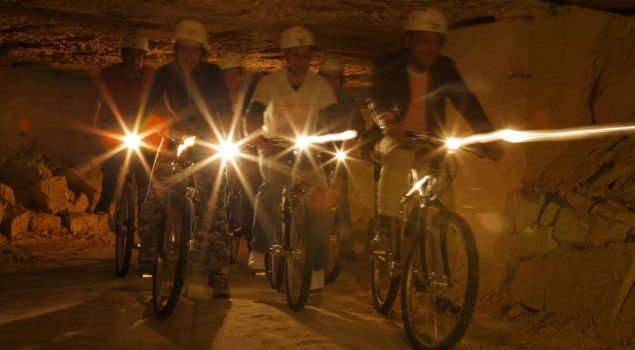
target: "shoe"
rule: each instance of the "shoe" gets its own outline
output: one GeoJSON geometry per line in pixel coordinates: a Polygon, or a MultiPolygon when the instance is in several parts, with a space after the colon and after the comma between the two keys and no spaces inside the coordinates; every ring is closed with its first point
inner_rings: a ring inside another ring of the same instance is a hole
{"type": "Polygon", "coordinates": [[[372,239],[369,245],[369,251],[373,254],[377,254],[382,255],[391,252],[392,248],[391,238],[389,234],[381,231],[376,233],[375,237],[372,239]]]}
{"type": "Polygon", "coordinates": [[[320,291],[324,288],[325,278],[324,274],[324,270],[313,270],[312,273],[311,283],[310,290],[312,292],[320,291]]]}
{"type": "Polygon", "coordinates": [[[228,280],[228,273],[221,271],[211,271],[208,278],[208,283],[213,289],[213,298],[218,299],[225,299],[230,298],[230,290],[228,280]]]}
{"type": "Polygon", "coordinates": [[[261,272],[265,270],[265,253],[258,252],[254,250],[252,250],[249,257],[248,263],[248,267],[251,271],[256,272],[261,272]]]}

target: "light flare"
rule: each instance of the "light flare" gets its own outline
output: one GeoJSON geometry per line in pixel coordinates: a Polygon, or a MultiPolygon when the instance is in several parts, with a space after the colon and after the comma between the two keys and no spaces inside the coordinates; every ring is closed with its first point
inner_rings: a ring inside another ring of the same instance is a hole
{"type": "Polygon", "coordinates": [[[353,130],[349,130],[339,133],[335,133],[320,135],[298,136],[295,141],[297,148],[304,149],[308,148],[311,144],[321,144],[330,142],[345,141],[350,140],[357,137],[357,131],[353,130]]]}
{"type": "Polygon", "coordinates": [[[142,140],[140,135],[132,133],[130,133],[125,136],[123,141],[125,146],[130,150],[134,150],[139,148],[141,145],[141,140],[142,140]]]}
{"type": "Polygon", "coordinates": [[[178,146],[177,151],[177,156],[179,156],[186,150],[194,145],[196,141],[196,136],[191,136],[186,138],[185,138],[182,144],[178,146]]]}
{"type": "Polygon", "coordinates": [[[224,160],[222,161],[228,161],[233,159],[240,154],[240,149],[237,143],[234,143],[231,139],[227,139],[229,140],[222,141],[218,147],[218,152],[219,156],[224,160]]]}
{"type": "Polygon", "coordinates": [[[488,133],[471,135],[463,138],[447,138],[445,142],[448,149],[455,150],[467,145],[479,143],[485,143],[497,141],[504,141],[512,143],[520,143],[544,141],[561,141],[583,139],[590,137],[595,137],[616,134],[621,134],[635,131],[635,125],[606,125],[604,126],[599,126],[572,128],[548,130],[539,130],[521,131],[510,129],[503,129],[488,133]]]}
{"type": "Polygon", "coordinates": [[[342,150],[337,150],[335,156],[338,161],[345,161],[347,158],[347,153],[342,150]]]}

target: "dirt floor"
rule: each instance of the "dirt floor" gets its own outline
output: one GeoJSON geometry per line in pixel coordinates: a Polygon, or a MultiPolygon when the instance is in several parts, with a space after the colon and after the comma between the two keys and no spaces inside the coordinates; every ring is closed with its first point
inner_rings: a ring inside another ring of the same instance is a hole
{"type": "MultiPolygon", "coordinates": [[[[45,241],[13,243],[12,247],[1,249],[0,300],[0,349],[166,349],[410,349],[397,311],[385,317],[374,311],[371,303],[368,265],[363,257],[348,265],[344,274],[321,293],[311,294],[307,308],[299,312],[289,311],[283,295],[270,289],[265,278],[252,276],[246,272],[246,251],[241,252],[240,260],[231,275],[232,299],[219,301],[211,299],[211,291],[203,286],[205,281],[199,275],[191,278],[188,291],[181,299],[173,316],[166,321],[158,321],[153,317],[149,280],[138,279],[131,275],[124,279],[116,279],[113,274],[112,241],[107,237],[95,237],[82,241],[56,238],[55,253],[41,254],[45,241]],[[28,246],[31,254],[23,253],[28,246]]],[[[574,324],[562,324],[547,315],[520,313],[511,321],[506,321],[482,307],[475,315],[468,332],[457,349],[627,349],[628,345],[606,345],[606,332],[593,328],[582,330],[574,324]]]]}

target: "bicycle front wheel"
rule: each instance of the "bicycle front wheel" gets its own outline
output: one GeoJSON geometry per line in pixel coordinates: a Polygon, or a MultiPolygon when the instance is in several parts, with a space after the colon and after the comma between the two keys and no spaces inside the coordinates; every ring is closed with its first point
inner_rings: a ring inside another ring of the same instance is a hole
{"type": "Polygon", "coordinates": [[[479,276],[478,255],[474,237],[468,224],[460,215],[448,210],[442,210],[433,216],[426,231],[419,235],[409,251],[405,266],[405,273],[402,283],[401,294],[402,316],[405,329],[408,337],[415,349],[428,350],[453,349],[460,341],[468,328],[475,306],[478,289],[479,276]]]}
{"type": "Polygon", "coordinates": [[[297,311],[303,309],[307,302],[310,288],[312,274],[311,257],[311,250],[308,238],[307,213],[304,203],[301,199],[295,197],[290,213],[289,227],[286,245],[288,250],[285,262],[286,292],[288,305],[292,310],[297,311]]]}
{"type": "Polygon", "coordinates": [[[163,218],[164,228],[163,237],[158,256],[156,260],[155,272],[153,276],[153,307],[157,318],[166,319],[171,315],[175,308],[181,293],[186,278],[190,248],[190,244],[193,232],[194,222],[194,209],[193,202],[187,197],[175,196],[169,201],[163,218]]]}

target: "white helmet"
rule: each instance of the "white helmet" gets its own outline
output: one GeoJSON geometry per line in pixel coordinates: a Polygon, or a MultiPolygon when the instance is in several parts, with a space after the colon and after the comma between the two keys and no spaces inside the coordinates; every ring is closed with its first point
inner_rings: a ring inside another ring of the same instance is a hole
{"type": "Polygon", "coordinates": [[[329,58],[325,60],[320,64],[320,72],[335,72],[343,74],[343,64],[339,59],[335,58],[329,58]]]}
{"type": "Polygon", "coordinates": [[[311,46],[315,45],[314,38],[312,34],[306,27],[300,26],[293,26],[284,30],[281,36],[280,41],[280,45],[282,49],[287,49],[296,47],[311,46]]]}
{"type": "Polygon", "coordinates": [[[219,66],[221,70],[225,70],[233,68],[242,67],[242,58],[240,54],[232,52],[228,52],[220,56],[218,63],[219,66]]]}
{"type": "Polygon", "coordinates": [[[404,31],[424,31],[440,33],[445,35],[447,32],[447,19],[442,13],[434,9],[426,9],[422,10],[417,10],[410,13],[405,23],[404,31]]]}
{"type": "Polygon", "coordinates": [[[173,42],[183,41],[181,40],[192,41],[198,43],[204,47],[207,47],[208,43],[207,31],[205,26],[201,22],[194,20],[183,20],[177,24],[174,33],[173,38],[173,42]]]}
{"type": "Polygon", "coordinates": [[[121,49],[127,48],[138,49],[147,52],[149,51],[149,44],[148,40],[144,35],[139,32],[132,32],[125,35],[122,39],[120,46],[121,49]]]}

